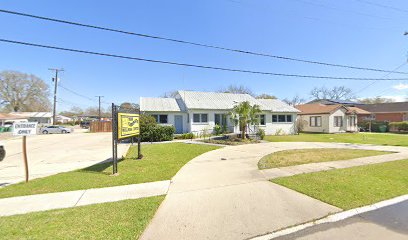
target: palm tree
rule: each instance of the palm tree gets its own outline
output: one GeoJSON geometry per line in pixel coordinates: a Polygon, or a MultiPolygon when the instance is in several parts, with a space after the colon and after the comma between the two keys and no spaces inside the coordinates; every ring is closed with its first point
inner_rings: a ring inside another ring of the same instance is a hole
{"type": "Polygon", "coordinates": [[[244,139],[247,137],[245,135],[248,125],[254,125],[259,124],[259,115],[261,112],[260,107],[257,105],[250,106],[252,105],[247,101],[244,101],[234,106],[231,112],[230,113],[231,119],[234,121],[235,125],[239,125],[239,126],[241,133],[241,138],[244,139]]]}

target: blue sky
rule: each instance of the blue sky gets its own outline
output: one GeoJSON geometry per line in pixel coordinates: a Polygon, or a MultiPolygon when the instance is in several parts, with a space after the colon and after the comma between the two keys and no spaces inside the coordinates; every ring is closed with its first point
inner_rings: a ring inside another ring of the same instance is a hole
{"type": "MultiPolygon", "coordinates": [[[[234,48],[327,62],[387,69],[391,70],[407,61],[408,37],[402,35],[408,28],[408,2],[403,0],[384,1],[372,0],[366,1],[398,7],[402,12],[370,5],[358,0],[331,1],[315,0],[231,0],[169,1],[160,0],[139,1],[44,1],[2,0],[0,8],[154,35],[234,48]]],[[[158,96],[164,92],[179,89],[208,91],[220,89],[231,84],[245,85],[257,93],[268,93],[282,98],[291,97],[297,94],[306,98],[313,87],[344,85],[358,91],[372,82],[305,79],[289,78],[226,72],[156,64],[72,53],[0,43],[0,70],[14,70],[35,74],[51,84],[52,72],[46,70],[51,67],[62,67],[66,70],[61,76],[61,85],[95,99],[91,101],[59,88],[59,110],[69,109],[73,104],[81,107],[96,106],[97,102],[96,95],[105,95],[104,101],[119,103],[125,101],[138,102],[139,96],[158,96]]],[[[0,13],[0,38],[145,58],[251,70],[299,74],[381,78],[385,75],[380,73],[319,66],[240,54],[112,33],[32,19],[0,13]]],[[[394,85],[404,88],[408,82],[385,82],[378,82],[358,93],[358,97],[370,97],[379,95],[403,97],[408,95],[408,88],[397,90],[394,85]]],[[[408,72],[408,65],[399,70],[408,72]]],[[[404,77],[395,74],[389,77],[404,77]]]]}

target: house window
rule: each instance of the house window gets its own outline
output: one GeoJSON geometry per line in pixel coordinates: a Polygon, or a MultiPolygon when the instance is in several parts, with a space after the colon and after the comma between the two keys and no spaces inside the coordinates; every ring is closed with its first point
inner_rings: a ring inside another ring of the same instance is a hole
{"type": "Polygon", "coordinates": [[[272,122],[287,123],[291,123],[292,121],[292,115],[272,115],[272,122]]]}
{"type": "Polygon", "coordinates": [[[342,127],[343,125],[343,117],[339,116],[335,116],[334,119],[334,126],[337,127],[342,127]]]}
{"type": "Polygon", "coordinates": [[[168,115],[164,115],[155,114],[151,115],[151,116],[155,118],[156,122],[162,124],[167,124],[168,122],[168,115]]]}
{"type": "Polygon", "coordinates": [[[266,125],[266,116],[263,114],[258,116],[260,117],[259,120],[260,120],[259,123],[261,125],[266,125]]]}
{"type": "Polygon", "coordinates": [[[227,124],[227,119],[226,114],[215,114],[214,117],[214,121],[216,125],[222,126],[226,126],[227,124]]]}
{"type": "Polygon", "coordinates": [[[208,114],[193,114],[193,122],[196,123],[207,123],[208,121],[208,114]]]}
{"type": "Polygon", "coordinates": [[[312,116],[314,117],[310,117],[310,127],[321,127],[321,116],[312,116]]]}

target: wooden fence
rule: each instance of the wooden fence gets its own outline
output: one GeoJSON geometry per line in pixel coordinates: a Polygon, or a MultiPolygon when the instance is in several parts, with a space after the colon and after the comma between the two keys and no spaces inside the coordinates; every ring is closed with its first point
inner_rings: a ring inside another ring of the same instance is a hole
{"type": "Polygon", "coordinates": [[[94,133],[97,132],[112,132],[112,122],[104,122],[94,121],[90,123],[90,132],[94,133]]]}

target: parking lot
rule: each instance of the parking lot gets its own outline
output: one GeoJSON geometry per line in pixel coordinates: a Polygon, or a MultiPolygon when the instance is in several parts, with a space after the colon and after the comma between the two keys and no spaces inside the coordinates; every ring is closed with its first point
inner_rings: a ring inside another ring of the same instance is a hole
{"type": "MultiPolygon", "coordinates": [[[[57,173],[64,172],[86,167],[110,158],[112,154],[111,139],[111,133],[86,133],[78,131],[71,134],[52,134],[31,136],[27,137],[27,146],[28,160],[30,175],[30,179],[52,175],[57,173]]],[[[3,140],[7,152],[6,157],[0,164],[0,187],[9,184],[19,182],[24,180],[24,167],[22,155],[22,141],[21,137],[14,137],[3,140]]],[[[125,153],[127,149],[127,145],[118,145],[118,157],[125,153]]]]}

